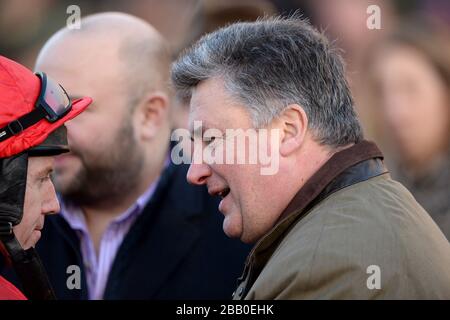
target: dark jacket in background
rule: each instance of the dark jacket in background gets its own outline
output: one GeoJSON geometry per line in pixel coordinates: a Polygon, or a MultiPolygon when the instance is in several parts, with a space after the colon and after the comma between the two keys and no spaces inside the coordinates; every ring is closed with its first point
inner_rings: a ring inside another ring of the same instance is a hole
{"type": "MultiPolygon", "coordinates": [[[[206,188],[188,185],[186,181],[187,165],[170,165],[163,173],[153,196],[127,234],[118,251],[110,271],[104,294],[104,299],[230,299],[250,248],[236,240],[228,239],[222,229],[223,216],[217,211],[218,201],[208,195],[206,188]]],[[[81,258],[80,241],[75,233],[61,215],[47,216],[45,227],[37,248],[59,299],[87,299],[88,295],[83,263],[81,258]],[[78,265],[81,270],[81,289],[68,289],[67,280],[74,272],[67,272],[70,265],[78,265]]],[[[8,278],[14,282],[14,276],[9,274],[8,278]]]]}

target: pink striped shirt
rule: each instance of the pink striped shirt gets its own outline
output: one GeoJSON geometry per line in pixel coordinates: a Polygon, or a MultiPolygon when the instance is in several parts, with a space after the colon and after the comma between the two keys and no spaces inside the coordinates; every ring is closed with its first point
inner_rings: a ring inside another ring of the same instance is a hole
{"type": "Polygon", "coordinates": [[[134,204],[123,213],[114,219],[107,227],[100,241],[99,252],[97,257],[93,242],[89,233],[84,215],[81,209],[71,204],[65,203],[61,200],[61,215],[69,224],[79,237],[81,252],[85,269],[89,295],[89,299],[96,300],[102,299],[111,267],[120,246],[124,238],[131,227],[143,210],[145,206],[150,200],[158,183],[158,178],[147,190],[144,194],[139,197],[134,204]]]}

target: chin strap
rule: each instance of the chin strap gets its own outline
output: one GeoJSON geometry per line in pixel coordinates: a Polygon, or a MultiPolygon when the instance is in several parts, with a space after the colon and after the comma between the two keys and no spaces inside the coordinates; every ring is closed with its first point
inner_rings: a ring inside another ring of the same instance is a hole
{"type": "Polygon", "coordinates": [[[57,300],[52,287],[48,279],[47,274],[41,261],[35,249],[31,248],[27,250],[23,249],[11,230],[11,233],[7,234],[3,233],[0,236],[5,248],[8,252],[15,271],[22,284],[24,293],[27,298],[31,300],[57,300]]]}

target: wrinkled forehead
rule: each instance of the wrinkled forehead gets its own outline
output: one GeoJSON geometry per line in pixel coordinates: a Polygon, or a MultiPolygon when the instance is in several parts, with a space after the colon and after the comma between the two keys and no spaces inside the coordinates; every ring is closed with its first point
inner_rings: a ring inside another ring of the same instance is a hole
{"type": "Polygon", "coordinates": [[[220,106],[224,103],[220,88],[210,79],[200,82],[196,87],[192,89],[189,105],[189,128],[191,132],[194,132],[195,123],[201,121],[203,126],[211,127],[217,124],[215,120],[219,115],[220,106]]]}
{"type": "Polygon", "coordinates": [[[54,156],[39,156],[37,157],[29,157],[28,160],[28,172],[29,176],[34,177],[42,177],[47,175],[53,171],[54,161],[54,156]]]}
{"type": "Polygon", "coordinates": [[[219,130],[220,132],[225,133],[229,130],[242,129],[254,129],[254,127],[248,110],[243,107],[232,105],[228,105],[224,103],[223,105],[216,104],[211,106],[203,105],[197,105],[193,104],[190,110],[189,119],[189,129],[192,136],[202,136],[209,129],[219,130]]]}
{"type": "Polygon", "coordinates": [[[201,121],[204,128],[217,128],[221,129],[245,126],[250,122],[250,116],[247,108],[238,102],[231,95],[225,88],[223,80],[219,78],[210,78],[199,83],[192,91],[189,107],[190,108],[189,117],[189,127],[193,130],[194,121],[201,121]]]}
{"type": "Polygon", "coordinates": [[[189,124],[188,122],[190,134],[194,136],[202,135],[204,131],[213,128],[220,128],[220,119],[218,119],[218,115],[213,111],[214,106],[208,107],[207,105],[199,104],[191,104],[189,114],[189,124]]]}

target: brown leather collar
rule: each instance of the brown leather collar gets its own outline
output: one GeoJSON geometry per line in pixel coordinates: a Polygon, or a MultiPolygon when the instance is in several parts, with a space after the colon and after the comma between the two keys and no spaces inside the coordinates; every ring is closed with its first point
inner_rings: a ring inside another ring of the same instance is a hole
{"type": "Polygon", "coordinates": [[[239,280],[241,282],[247,280],[246,288],[242,293],[243,297],[251,286],[285,234],[295,222],[302,218],[306,212],[316,204],[331,194],[345,187],[370,178],[388,172],[382,162],[383,156],[381,152],[373,142],[364,140],[354,145],[334,154],[305,184],[294,197],[283,212],[274,227],[264,236],[258,241],[248,256],[243,274],[239,280]]]}
{"type": "Polygon", "coordinates": [[[301,211],[324,190],[327,185],[328,185],[345,170],[350,167],[365,160],[376,158],[384,159],[382,153],[374,143],[364,140],[342,151],[336,153],[313,175],[297,193],[280,216],[279,221],[281,221],[294,211],[301,211]]]}

